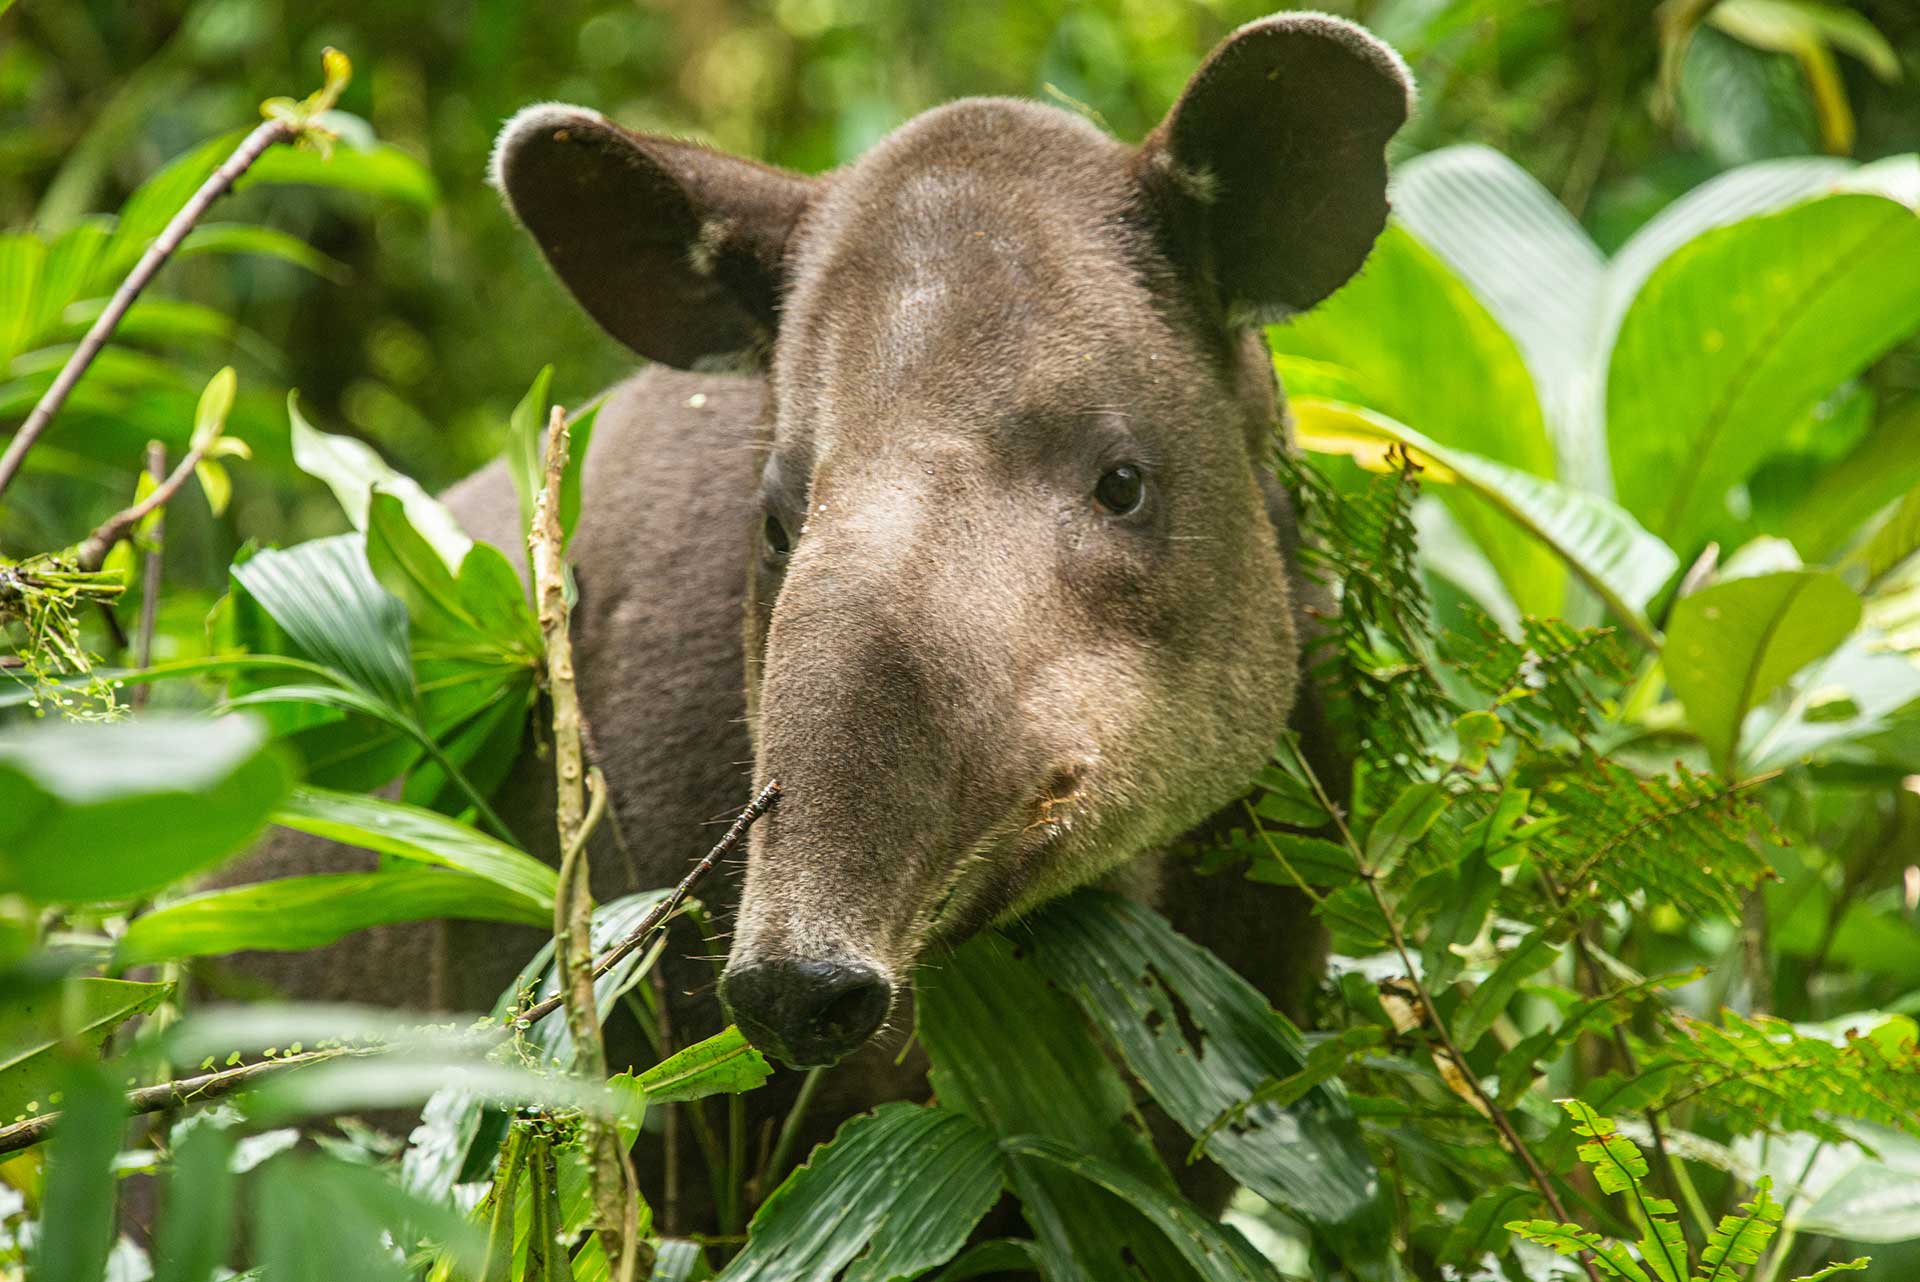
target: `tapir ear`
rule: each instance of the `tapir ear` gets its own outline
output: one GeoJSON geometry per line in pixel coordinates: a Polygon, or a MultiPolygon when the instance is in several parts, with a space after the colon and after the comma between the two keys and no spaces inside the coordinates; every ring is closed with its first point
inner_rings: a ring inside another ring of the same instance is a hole
{"type": "Polygon", "coordinates": [[[1160,184],[1173,208],[1176,242],[1194,270],[1217,287],[1236,321],[1262,320],[1307,309],[1331,293],[1360,269],[1387,217],[1385,144],[1409,115],[1413,85],[1404,63],[1390,48],[1351,22],[1318,13],[1289,13],[1244,25],[1212,51],[1167,117],[1142,146],[1149,180],[1160,184]]]}
{"type": "Polygon", "coordinates": [[[781,294],[785,243],[818,182],[689,143],[629,132],[585,108],[551,104],[525,109],[508,122],[495,145],[491,178],[562,282],[600,325],[638,354],[679,368],[749,363],[765,353],[773,334],[781,294]]]}

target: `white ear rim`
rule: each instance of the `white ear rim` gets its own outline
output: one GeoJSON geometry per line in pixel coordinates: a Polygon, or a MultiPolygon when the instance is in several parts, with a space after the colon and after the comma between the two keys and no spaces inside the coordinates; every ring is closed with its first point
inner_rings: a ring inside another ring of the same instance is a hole
{"type": "Polygon", "coordinates": [[[1416,82],[1410,67],[1399,51],[1369,30],[1350,19],[1321,11],[1302,10],[1287,12],[1262,21],[1355,43],[1386,74],[1401,83],[1405,93],[1407,117],[1411,118],[1417,105],[1418,93],[1416,82]]]}
{"type": "Polygon", "coordinates": [[[532,134],[575,126],[594,128],[609,128],[611,123],[600,113],[577,105],[551,101],[532,104],[518,111],[504,123],[493,145],[487,167],[487,182],[499,193],[509,209],[513,211],[513,202],[505,181],[505,160],[511,148],[532,134]]]}

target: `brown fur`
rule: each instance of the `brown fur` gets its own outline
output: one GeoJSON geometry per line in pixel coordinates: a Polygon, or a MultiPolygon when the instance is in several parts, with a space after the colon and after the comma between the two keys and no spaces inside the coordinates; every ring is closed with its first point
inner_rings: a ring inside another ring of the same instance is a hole
{"type": "MultiPolygon", "coordinates": [[[[929,950],[1103,877],[1146,898],[1290,1008],[1318,972],[1323,942],[1295,896],[1228,878],[1205,879],[1160,854],[1236,799],[1287,721],[1318,734],[1316,702],[1300,695],[1301,595],[1288,555],[1298,535],[1268,465],[1279,404],[1264,343],[1247,321],[1309,307],[1356,271],[1385,219],[1383,146],[1408,109],[1406,76],[1385,48],[1336,19],[1296,14],[1245,27],[1212,55],[1161,128],[1135,149],[1056,109],[1011,100],[965,100],[918,117],[843,171],[811,179],[621,129],[580,108],[531,108],[502,133],[495,178],[561,278],[596,318],[645,357],[682,366],[735,365],[738,375],[651,369],[622,384],[599,418],[575,552],[582,594],[575,622],[583,696],[617,819],[595,857],[597,895],[672,883],[756,782],[778,776],[784,799],[754,832],[743,886],[723,876],[702,892],[734,933],[723,989],[743,1029],[780,1057],[824,1063],[863,1043],[889,1006],[903,1024],[912,966],[929,950]],[[1102,474],[1125,462],[1147,477],[1139,512],[1111,514],[1092,499],[1102,474]],[[761,537],[769,517],[787,532],[789,556],[761,537]]],[[[429,975],[438,1005],[484,1006],[528,948],[494,928],[455,923],[408,933],[417,958],[368,987],[362,942],[332,950],[325,979],[303,958],[279,966],[289,989],[420,1004],[429,975]]],[[[814,1132],[877,1100],[923,1090],[918,1073],[869,1045],[833,1075],[814,1132]]],[[[471,534],[513,548],[518,518],[503,472],[491,468],[447,496],[471,534]]],[[[682,1041],[719,1026],[710,967],[683,933],[669,971],[682,1041]]],[[[551,855],[545,764],[530,750],[502,802],[551,855]]],[[[784,1108],[779,1089],[751,1097],[756,1119],[784,1108]]]]}

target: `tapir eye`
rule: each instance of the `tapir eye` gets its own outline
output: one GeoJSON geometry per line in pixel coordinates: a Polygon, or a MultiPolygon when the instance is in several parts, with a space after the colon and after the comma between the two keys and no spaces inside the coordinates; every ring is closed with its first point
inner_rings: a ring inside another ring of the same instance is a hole
{"type": "Polygon", "coordinates": [[[1145,492],[1145,479],[1140,467],[1127,463],[1113,467],[1102,475],[1095,488],[1094,497],[1101,507],[1116,515],[1127,515],[1137,510],[1143,501],[1145,492]]]}
{"type": "Polygon", "coordinates": [[[763,538],[768,552],[776,558],[785,558],[791,552],[791,542],[785,526],[776,515],[770,512],[765,517],[763,528],[763,538]]]}

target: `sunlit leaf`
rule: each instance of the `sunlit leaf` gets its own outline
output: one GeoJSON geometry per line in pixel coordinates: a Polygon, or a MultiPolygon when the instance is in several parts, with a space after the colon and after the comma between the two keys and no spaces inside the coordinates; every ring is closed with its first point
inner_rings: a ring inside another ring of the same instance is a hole
{"type": "Polygon", "coordinates": [[[169,992],[172,985],[90,977],[82,977],[15,995],[0,1005],[0,1126],[26,1116],[29,1103],[38,1103],[40,1112],[51,1111],[50,1099],[70,1061],[64,1047],[97,1051],[108,1036],[125,1021],[153,1008],[169,992]]]}

